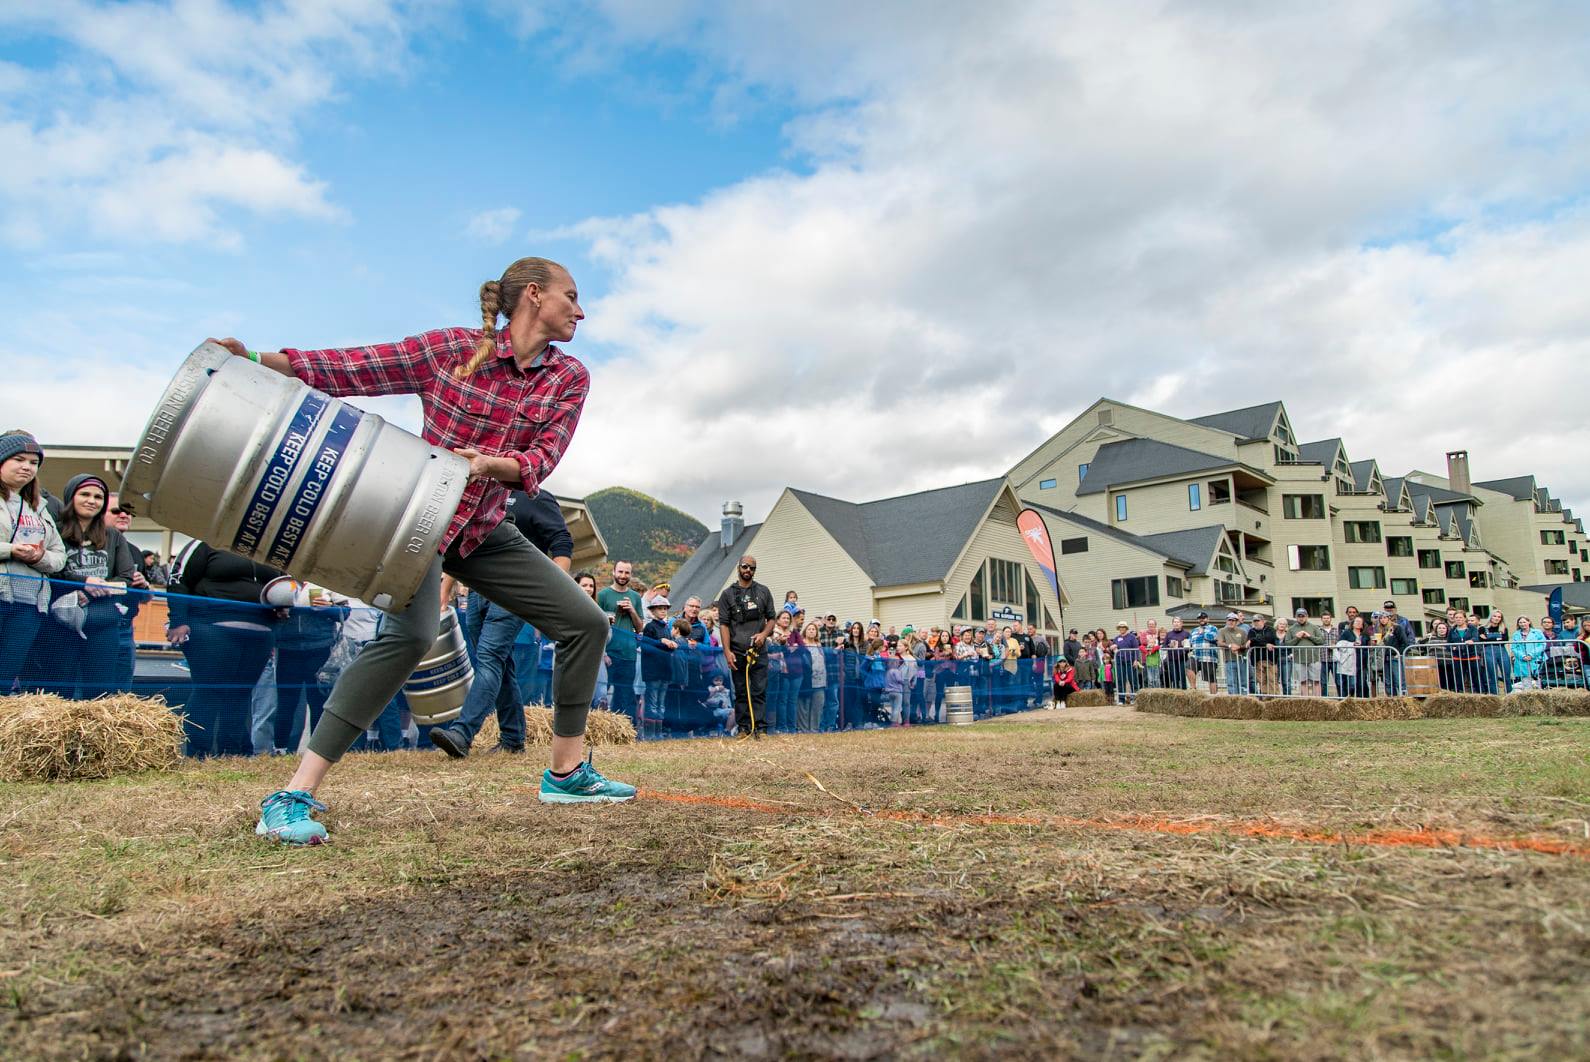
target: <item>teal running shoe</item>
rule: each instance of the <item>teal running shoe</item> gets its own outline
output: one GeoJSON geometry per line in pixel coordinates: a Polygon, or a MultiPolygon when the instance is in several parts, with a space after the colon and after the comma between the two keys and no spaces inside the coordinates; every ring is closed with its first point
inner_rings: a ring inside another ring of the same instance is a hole
{"type": "Polygon", "coordinates": [[[561,781],[554,778],[549,768],[543,775],[538,798],[542,803],[559,804],[592,802],[605,803],[625,802],[635,798],[637,791],[634,786],[607,779],[588,762],[583,762],[575,772],[561,781]]]}
{"type": "Polygon", "coordinates": [[[297,846],[318,845],[327,842],[328,834],[325,826],[311,817],[313,811],[325,812],[328,808],[304,790],[273,792],[261,802],[261,816],[256,828],[256,834],[284,844],[297,846]]]}

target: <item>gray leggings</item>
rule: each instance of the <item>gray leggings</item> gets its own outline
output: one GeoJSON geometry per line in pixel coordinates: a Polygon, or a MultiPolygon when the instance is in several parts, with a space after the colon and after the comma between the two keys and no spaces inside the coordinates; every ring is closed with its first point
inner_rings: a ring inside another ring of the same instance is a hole
{"type": "Polygon", "coordinates": [[[443,571],[525,621],[556,642],[553,733],[561,738],[582,736],[609,632],[608,616],[571,578],[525,539],[511,521],[504,521],[466,558],[452,549],[435,559],[410,604],[401,612],[386,615],[379,633],[342,672],[326,703],[324,712],[309,741],[310,751],[336,762],[375,720],[433,645],[440,628],[440,578],[443,571]]]}

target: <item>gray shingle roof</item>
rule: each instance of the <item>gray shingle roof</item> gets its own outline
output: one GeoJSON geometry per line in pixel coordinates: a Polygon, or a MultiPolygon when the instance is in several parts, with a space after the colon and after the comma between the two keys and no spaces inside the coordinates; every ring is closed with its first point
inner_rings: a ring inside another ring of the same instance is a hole
{"type": "Polygon", "coordinates": [[[747,526],[729,550],[721,547],[721,530],[711,531],[703,542],[671,578],[670,601],[680,607],[689,596],[700,597],[705,604],[711,603],[733,575],[737,558],[748,552],[754,552],[752,545],[761,524],[747,526]]]}
{"type": "MultiPolygon", "coordinates": [[[[1362,491],[1369,491],[1372,475],[1376,470],[1376,462],[1371,459],[1366,461],[1351,462],[1350,466],[1353,476],[1355,490],[1362,491]]],[[[1384,489],[1384,479],[1382,485],[1384,489]]]]}
{"type": "Polygon", "coordinates": [[[1223,525],[1216,524],[1188,530],[1141,536],[1144,540],[1167,552],[1170,557],[1183,560],[1191,565],[1192,574],[1199,575],[1206,574],[1219,542],[1225,538],[1227,530],[1223,525]]]}
{"type": "Polygon", "coordinates": [[[1282,402],[1273,402],[1192,419],[1192,423],[1228,431],[1242,439],[1261,439],[1269,437],[1282,407],[1282,402]]]}
{"type": "Polygon", "coordinates": [[[865,503],[851,503],[795,489],[790,491],[879,587],[937,581],[945,577],[1005,483],[1002,477],[865,503]]]}
{"type": "Polygon", "coordinates": [[[1300,461],[1306,463],[1319,463],[1324,465],[1328,468],[1332,466],[1338,451],[1343,445],[1342,440],[1338,437],[1299,444],[1298,448],[1300,461]]]}
{"type": "Polygon", "coordinates": [[[1522,588],[1526,591],[1541,594],[1548,598],[1553,590],[1561,588],[1563,592],[1563,602],[1565,607],[1580,610],[1590,610],[1590,582],[1565,582],[1559,583],[1530,585],[1522,588]]]}
{"type": "Polygon", "coordinates": [[[1479,482],[1473,485],[1509,495],[1516,500],[1533,502],[1535,495],[1535,478],[1531,475],[1479,482]]]}
{"type": "Polygon", "coordinates": [[[1134,535],[1108,524],[1074,512],[1069,512],[1039,503],[1028,502],[1027,504],[1043,513],[1118,542],[1140,549],[1172,562],[1190,564],[1169,551],[1169,547],[1149,542],[1148,537],[1134,535]]]}
{"type": "Polygon", "coordinates": [[[1229,467],[1239,463],[1230,458],[1213,455],[1149,439],[1134,438],[1107,443],[1099,448],[1076,492],[1078,496],[1102,493],[1114,486],[1162,477],[1229,467]]]}
{"type": "Polygon", "coordinates": [[[1421,495],[1429,496],[1437,505],[1466,502],[1481,504],[1474,496],[1422,483],[1417,481],[1408,480],[1408,488],[1411,494],[1416,498],[1421,495]]]}

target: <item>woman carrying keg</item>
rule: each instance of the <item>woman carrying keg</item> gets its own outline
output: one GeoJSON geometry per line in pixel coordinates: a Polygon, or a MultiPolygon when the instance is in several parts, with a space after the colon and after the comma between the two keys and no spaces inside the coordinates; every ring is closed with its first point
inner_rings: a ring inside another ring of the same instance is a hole
{"type": "Polygon", "coordinates": [[[608,633],[607,617],[570,577],[539,551],[504,516],[510,485],[534,496],[572,440],[587,395],[589,376],[584,366],[553,344],[571,340],[582,317],[575,284],[565,268],[544,258],[523,258],[480,288],[481,329],[444,328],[390,343],[355,348],[254,353],[234,338],[220,341],[227,349],[335,397],[416,393],[422,399],[424,440],[468,458],[471,477],[428,573],[407,608],[389,615],[380,633],[340,675],[289,786],[265,797],[256,833],[289,844],[318,844],[327,832],[310,814],[325,808],[313,795],[329,771],[406,680],[439,634],[439,585],[444,570],[557,642],[551,767],[542,775],[539,798],[544,803],[615,802],[633,799],[635,787],[606,779],[584,760],[584,728],[608,633]]]}

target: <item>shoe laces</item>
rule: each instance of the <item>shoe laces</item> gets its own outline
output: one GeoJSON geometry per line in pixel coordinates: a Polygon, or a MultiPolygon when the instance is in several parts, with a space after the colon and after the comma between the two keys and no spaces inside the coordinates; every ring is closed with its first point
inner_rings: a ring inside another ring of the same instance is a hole
{"type": "Polygon", "coordinates": [[[278,791],[267,798],[266,804],[278,813],[283,824],[295,823],[309,818],[312,811],[324,812],[328,807],[303,791],[278,791]]]}

